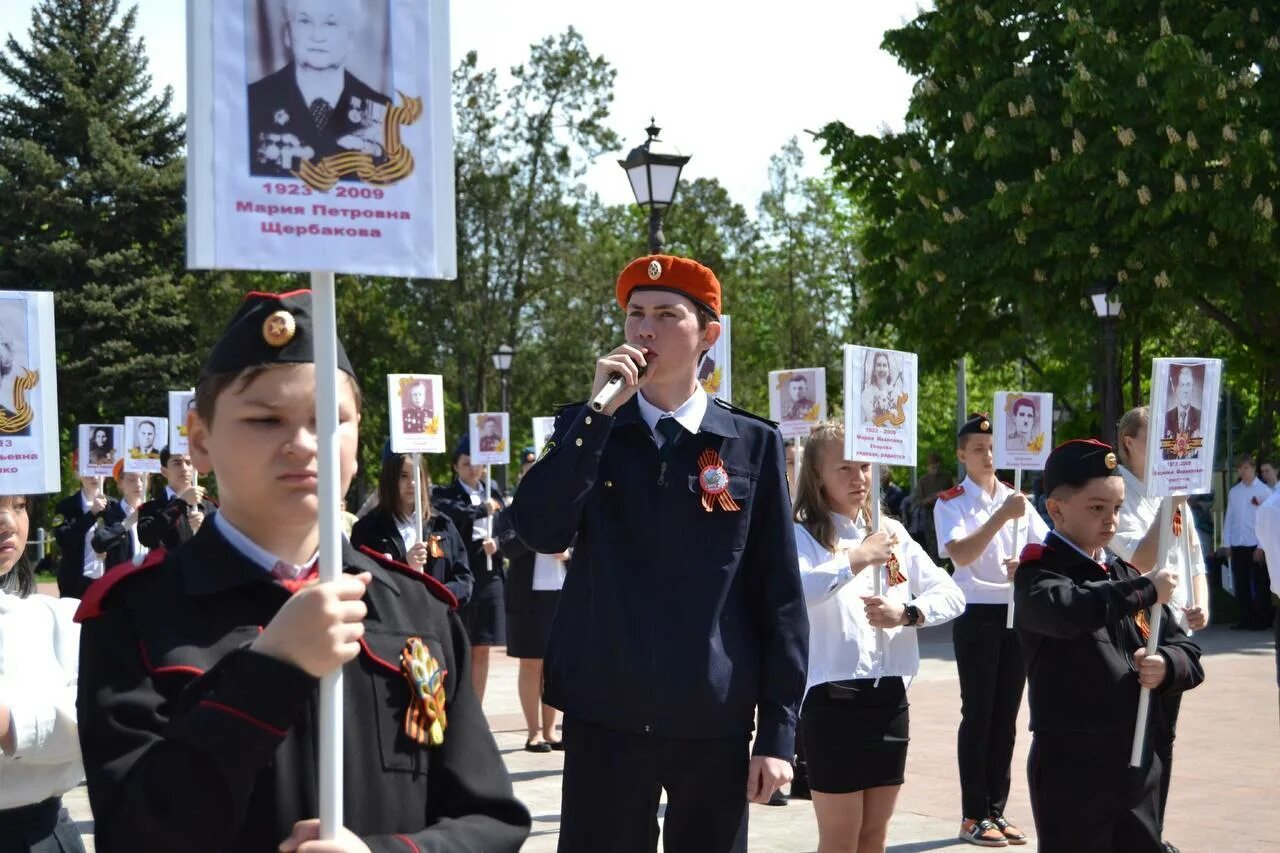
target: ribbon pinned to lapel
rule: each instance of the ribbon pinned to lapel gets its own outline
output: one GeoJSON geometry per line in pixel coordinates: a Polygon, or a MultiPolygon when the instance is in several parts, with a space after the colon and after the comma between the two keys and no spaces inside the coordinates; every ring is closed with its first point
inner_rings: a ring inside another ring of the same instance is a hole
{"type": "Polygon", "coordinates": [[[737,511],[741,509],[728,492],[730,478],[717,451],[708,448],[703,450],[698,459],[700,471],[698,479],[702,494],[701,502],[705,512],[712,512],[717,504],[723,511],[737,511]]]}

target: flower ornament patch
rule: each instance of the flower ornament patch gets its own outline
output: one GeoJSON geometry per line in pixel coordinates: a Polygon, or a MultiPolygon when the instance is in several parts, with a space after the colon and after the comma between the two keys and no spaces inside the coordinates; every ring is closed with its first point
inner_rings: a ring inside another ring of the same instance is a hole
{"type": "Polygon", "coordinates": [[[702,451],[698,459],[699,471],[698,480],[701,492],[701,502],[705,512],[712,512],[717,505],[724,511],[739,511],[740,507],[728,493],[730,478],[717,451],[709,448],[702,451]]]}

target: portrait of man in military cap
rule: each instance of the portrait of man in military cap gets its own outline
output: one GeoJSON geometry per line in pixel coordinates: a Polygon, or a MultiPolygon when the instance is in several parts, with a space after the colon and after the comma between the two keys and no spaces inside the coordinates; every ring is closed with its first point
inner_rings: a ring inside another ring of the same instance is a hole
{"type": "MultiPolygon", "coordinates": [[[[378,88],[390,89],[390,17],[387,0],[246,0],[245,12],[249,82],[247,94],[250,174],[262,176],[290,177],[303,161],[317,162],[336,155],[351,153],[368,155],[376,165],[384,156],[384,121],[392,99],[378,88]]],[[[350,173],[344,179],[358,179],[350,173]]]]}
{"type": "Polygon", "coordinates": [[[433,419],[432,397],[428,385],[428,380],[424,378],[414,378],[401,393],[402,400],[401,417],[404,434],[420,434],[426,432],[433,419]]]}

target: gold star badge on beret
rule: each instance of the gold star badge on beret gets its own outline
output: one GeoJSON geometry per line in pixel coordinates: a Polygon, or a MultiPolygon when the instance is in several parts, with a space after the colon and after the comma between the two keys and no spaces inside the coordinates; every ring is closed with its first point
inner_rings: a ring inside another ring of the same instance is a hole
{"type": "Polygon", "coordinates": [[[980,423],[979,427],[982,432],[989,432],[991,427],[989,420],[984,420],[980,423]]]}
{"type": "Polygon", "coordinates": [[[294,338],[296,331],[296,323],[292,314],[284,310],[277,310],[269,315],[263,323],[262,332],[264,340],[270,345],[276,347],[282,347],[289,343],[294,338]]]}
{"type": "Polygon", "coordinates": [[[1108,470],[1113,470],[1117,467],[1118,463],[1116,455],[1113,453],[1107,453],[1104,459],[1104,464],[1108,470]]]}
{"type": "Polygon", "coordinates": [[[648,276],[651,280],[656,280],[661,276],[662,270],[661,263],[657,260],[653,260],[649,263],[647,272],[648,276]]]}

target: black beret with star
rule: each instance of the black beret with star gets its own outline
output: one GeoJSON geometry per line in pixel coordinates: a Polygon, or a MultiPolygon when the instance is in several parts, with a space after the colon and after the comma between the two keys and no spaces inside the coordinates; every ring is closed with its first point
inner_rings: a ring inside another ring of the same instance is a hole
{"type": "MultiPolygon", "coordinates": [[[[313,324],[312,291],[303,289],[280,294],[256,292],[248,293],[209,354],[200,372],[199,381],[218,375],[239,373],[249,368],[290,363],[313,363],[315,359],[315,340],[313,324]]],[[[355,378],[354,371],[342,345],[338,340],[337,347],[338,368],[355,378]]]]}
{"type": "Polygon", "coordinates": [[[1120,476],[1116,454],[1111,446],[1095,439],[1078,439],[1063,443],[1053,450],[1047,459],[1042,482],[1045,494],[1050,494],[1059,486],[1081,487],[1094,478],[1120,476]]]}
{"type": "Polygon", "coordinates": [[[958,429],[957,438],[972,434],[983,434],[988,435],[992,434],[992,426],[989,417],[984,413],[971,413],[967,421],[958,429]]]}

